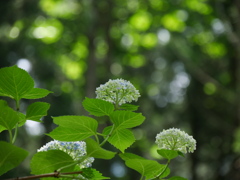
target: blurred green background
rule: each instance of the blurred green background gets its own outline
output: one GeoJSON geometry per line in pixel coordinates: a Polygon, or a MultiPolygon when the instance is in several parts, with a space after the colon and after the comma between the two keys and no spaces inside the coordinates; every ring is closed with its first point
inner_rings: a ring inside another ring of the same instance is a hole
{"type": "MultiPolygon", "coordinates": [[[[121,78],[131,81],[141,93],[141,97],[136,104],[140,106],[139,112],[146,116],[146,120],[142,126],[133,130],[137,141],[127,152],[132,152],[150,159],[156,158],[155,135],[164,129],[173,127],[180,128],[193,136],[197,141],[197,150],[184,158],[180,157],[173,161],[171,166],[173,175],[180,175],[191,180],[240,180],[240,29],[240,0],[234,0],[7,0],[0,2],[0,67],[6,67],[16,64],[29,72],[36,82],[36,87],[45,88],[54,92],[42,100],[51,104],[49,115],[44,118],[42,124],[28,122],[20,131],[16,144],[31,152],[28,158],[19,167],[4,175],[0,179],[30,175],[29,161],[38,148],[52,139],[44,134],[49,132],[57,126],[52,124],[51,116],[68,115],[86,115],[81,103],[85,97],[95,97],[95,88],[104,83],[110,79],[121,78]]],[[[135,171],[125,168],[123,161],[116,157],[111,162],[96,160],[93,166],[102,172],[104,176],[109,176],[114,180],[132,180],[139,179],[139,175],[135,171]]],[[[24,112],[26,106],[34,101],[22,101],[20,110],[24,112]]],[[[1,141],[7,138],[7,133],[3,132],[0,136],[1,141]]],[[[106,125],[104,119],[100,119],[101,126],[106,125]]],[[[164,163],[161,159],[157,161],[164,163]]],[[[109,145],[109,149],[114,148],[109,145]]]]}

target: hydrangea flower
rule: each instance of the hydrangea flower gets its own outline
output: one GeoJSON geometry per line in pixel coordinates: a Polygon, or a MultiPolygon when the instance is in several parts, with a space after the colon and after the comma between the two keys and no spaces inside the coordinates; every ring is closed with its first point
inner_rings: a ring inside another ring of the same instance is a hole
{"type": "Polygon", "coordinates": [[[194,138],[183,131],[180,130],[176,128],[171,128],[167,130],[164,130],[158,134],[157,133],[156,139],[156,143],[160,149],[164,149],[175,150],[179,151],[183,153],[191,152],[192,153],[196,148],[196,141],[194,138]]]}
{"type": "MultiPolygon", "coordinates": [[[[46,151],[51,150],[60,150],[66,153],[72,157],[74,161],[82,160],[81,159],[82,157],[86,155],[86,143],[83,141],[68,142],[64,142],[56,140],[54,140],[49,142],[38,150],[38,152],[46,151]]],[[[79,164],[80,168],[86,168],[91,167],[92,163],[93,163],[94,159],[93,157],[89,157],[79,164]]]]}
{"type": "Polygon", "coordinates": [[[140,94],[138,90],[128,81],[123,79],[119,79],[111,80],[111,78],[108,82],[102,85],[96,89],[96,98],[111,102],[117,105],[121,105],[126,103],[128,102],[137,101],[140,96],[140,94]]]}

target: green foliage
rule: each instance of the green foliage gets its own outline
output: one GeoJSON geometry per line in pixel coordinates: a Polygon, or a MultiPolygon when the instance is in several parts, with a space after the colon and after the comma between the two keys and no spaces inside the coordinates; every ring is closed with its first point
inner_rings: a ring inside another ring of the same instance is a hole
{"type": "Polygon", "coordinates": [[[166,165],[159,164],[158,162],[152,160],[140,159],[130,159],[125,161],[126,165],[127,166],[139,172],[142,176],[146,176],[147,179],[151,179],[157,177],[160,173],[162,175],[159,177],[163,178],[169,175],[170,171],[169,168],[166,167],[166,165]]]}
{"type": "Polygon", "coordinates": [[[102,148],[101,148],[97,142],[90,138],[89,138],[85,140],[87,147],[87,154],[92,157],[96,158],[105,159],[112,159],[115,155],[117,153],[109,151],[102,148]]]}
{"type": "Polygon", "coordinates": [[[0,141],[0,175],[1,175],[12,169],[16,167],[27,157],[28,153],[28,152],[22,149],[11,144],[6,142],[0,141]]]}
{"type": "Polygon", "coordinates": [[[99,99],[94,99],[86,98],[83,102],[83,106],[91,115],[98,116],[105,116],[105,115],[109,116],[114,110],[114,105],[109,102],[99,99]]]}
{"type": "Polygon", "coordinates": [[[0,124],[3,128],[4,129],[11,130],[15,127],[19,120],[18,114],[14,110],[7,106],[7,105],[6,101],[0,100],[0,124]]]}
{"type": "MultiPolygon", "coordinates": [[[[161,164],[153,160],[147,160],[142,157],[132,153],[125,153],[125,150],[131,146],[136,141],[132,129],[140,125],[144,122],[145,118],[141,113],[131,112],[137,110],[138,106],[128,104],[124,104],[120,106],[100,99],[94,99],[86,98],[83,102],[83,106],[91,115],[99,117],[104,116],[109,121],[109,125],[104,128],[103,132],[99,132],[99,124],[97,120],[91,117],[85,116],[65,116],[53,117],[53,122],[59,126],[47,135],[58,141],[53,141],[53,144],[44,146],[42,150],[34,155],[30,165],[32,174],[38,175],[43,179],[53,179],[58,178],[64,180],[68,178],[75,179],[81,179],[85,178],[92,180],[111,179],[103,176],[95,169],[91,168],[89,164],[93,162],[93,158],[109,160],[115,157],[118,151],[122,151],[119,155],[125,162],[126,166],[139,172],[143,178],[150,179],[159,179],[167,177],[170,173],[169,164],[171,160],[182,154],[180,152],[166,149],[157,150],[157,153],[168,160],[167,164],[161,164]],[[114,146],[118,150],[115,152],[102,148],[107,142],[114,146]],[[84,139],[85,143],[81,142],[71,142],[74,141],[83,141],[84,139]],[[60,149],[63,145],[66,150],[60,149]],[[86,162],[86,165],[79,165],[86,162]]],[[[4,130],[8,130],[9,134],[10,143],[4,142],[0,142],[0,175],[10,170],[15,167],[27,157],[27,151],[13,145],[17,135],[17,129],[21,126],[28,120],[40,122],[42,117],[47,115],[50,104],[43,102],[34,102],[27,107],[26,114],[20,112],[20,101],[22,98],[33,99],[42,98],[51,92],[38,88],[34,88],[34,82],[27,72],[15,66],[0,69],[0,74],[3,78],[0,81],[0,95],[9,97],[15,100],[16,104],[16,111],[7,105],[6,101],[0,99],[0,132],[4,130]],[[14,129],[14,134],[11,130],[14,129]]],[[[133,18],[133,23],[139,18],[145,18],[145,14],[141,14],[141,16],[133,18]]],[[[185,180],[183,178],[176,176],[169,179],[172,180],[185,180]]],[[[120,87],[127,89],[123,81],[120,87]]],[[[115,94],[117,98],[119,94],[115,94]]]]}
{"type": "Polygon", "coordinates": [[[21,98],[26,99],[37,99],[42,98],[46,96],[50,93],[52,92],[45,89],[38,88],[34,88],[30,90],[27,94],[23,95],[23,97],[21,98]]]}
{"type": "Polygon", "coordinates": [[[17,66],[13,66],[11,67],[1,68],[0,71],[0,87],[2,95],[7,96],[18,101],[26,94],[34,88],[34,82],[30,75],[24,70],[17,67],[17,66]]]}
{"type": "Polygon", "coordinates": [[[122,153],[118,155],[125,161],[131,159],[144,159],[144,158],[135,154],[131,153],[122,153]]]}
{"type": "Polygon", "coordinates": [[[176,158],[179,154],[178,151],[165,149],[159,149],[161,150],[157,150],[158,154],[165,158],[169,160],[176,158]]]}
{"type": "Polygon", "coordinates": [[[95,169],[91,168],[86,168],[82,169],[82,176],[83,176],[88,179],[91,180],[97,180],[106,179],[110,179],[110,178],[102,176],[102,174],[95,169]]]}
{"type": "Polygon", "coordinates": [[[96,132],[98,124],[96,120],[92,118],[85,116],[62,116],[58,117],[54,117],[54,123],[58,124],[59,126],[48,135],[54,139],[62,141],[78,141],[83,140],[91,136],[96,134],[96,132]]]}
{"type": "Polygon", "coordinates": [[[41,174],[54,172],[54,171],[59,169],[60,168],[67,166],[66,168],[64,168],[62,172],[66,172],[73,171],[74,169],[74,165],[72,166],[68,166],[70,164],[74,164],[74,162],[72,158],[66,153],[62,151],[58,150],[48,150],[50,151],[40,152],[39,152],[33,156],[30,166],[31,166],[31,173],[34,174],[41,174]]]}
{"type": "Polygon", "coordinates": [[[120,107],[120,109],[125,110],[132,111],[136,111],[137,110],[139,106],[134,105],[130,104],[122,104],[120,107]]]}
{"type": "Polygon", "coordinates": [[[123,129],[132,128],[141,125],[145,119],[145,117],[141,115],[143,114],[137,113],[126,111],[114,111],[110,116],[111,121],[115,124],[115,129],[123,129]]]}
{"type": "Polygon", "coordinates": [[[108,142],[114,146],[122,152],[124,153],[125,150],[129,147],[135,142],[135,138],[131,130],[127,129],[114,129],[111,133],[111,129],[114,128],[110,126],[104,129],[104,134],[111,134],[108,140],[108,142]]]}
{"type": "Polygon", "coordinates": [[[28,106],[26,114],[26,119],[35,121],[40,122],[41,122],[40,120],[42,117],[47,115],[47,112],[50,107],[51,106],[47,103],[41,102],[35,102],[28,106]]]}

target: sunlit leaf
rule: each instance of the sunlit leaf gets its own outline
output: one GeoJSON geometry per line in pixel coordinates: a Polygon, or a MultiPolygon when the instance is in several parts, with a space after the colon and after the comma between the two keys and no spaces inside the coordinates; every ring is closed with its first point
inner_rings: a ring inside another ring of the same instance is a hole
{"type": "Polygon", "coordinates": [[[110,116],[111,121],[115,124],[116,128],[120,129],[125,128],[132,128],[138,126],[142,124],[145,118],[141,113],[137,113],[128,111],[114,111],[110,116]]]}
{"type": "Polygon", "coordinates": [[[47,112],[50,107],[50,104],[43,102],[35,102],[28,106],[26,114],[26,118],[27,120],[31,120],[39,122],[41,122],[40,120],[42,117],[47,115],[47,112]]]}
{"type": "Polygon", "coordinates": [[[34,82],[30,75],[24,70],[15,66],[11,66],[13,67],[9,67],[1,68],[0,71],[0,83],[1,95],[5,95],[4,94],[18,101],[26,94],[32,90],[34,86],[34,82]]]}
{"type": "Polygon", "coordinates": [[[22,149],[11,144],[6,142],[0,141],[0,175],[1,175],[14,168],[20,164],[27,156],[28,154],[28,152],[23,149],[22,149]]]}
{"type": "Polygon", "coordinates": [[[114,105],[112,103],[99,99],[93,99],[87,98],[83,101],[83,105],[84,109],[88,111],[91,115],[98,116],[103,116],[107,115],[109,116],[114,110],[114,105]]]}
{"type": "Polygon", "coordinates": [[[27,99],[37,99],[42,98],[46,96],[50,93],[52,92],[45,89],[38,88],[34,88],[26,94],[22,96],[22,98],[27,99]]]}
{"type": "MultiPolygon", "coordinates": [[[[130,130],[126,129],[115,129],[111,135],[110,136],[108,140],[108,142],[114,146],[118,149],[123,153],[124,153],[125,149],[126,149],[132,145],[135,141],[135,138],[133,134],[130,130]]],[[[104,129],[104,134],[109,134],[111,130],[112,126],[110,126],[104,129]]]]}
{"type": "Polygon", "coordinates": [[[85,116],[61,116],[59,117],[54,117],[54,123],[59,125],[59,127],[58,127],[48,134],[48,135],[54,139],[61,141],[79,141],[87,138],[91,136],[96,134],[96,132],[98,124],[96,120],[92,118],[85,116]]]}

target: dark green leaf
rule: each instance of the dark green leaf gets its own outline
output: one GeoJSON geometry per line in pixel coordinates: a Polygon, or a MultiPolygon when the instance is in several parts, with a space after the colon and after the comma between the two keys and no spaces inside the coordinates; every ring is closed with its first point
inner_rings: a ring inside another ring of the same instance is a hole
{"type": "Polygon", "coordinates": [[[5,95],[10,97],[18,101],[26,94],[32,90],[34,86],[34,82],[30,75],[24,70],[15,66],[11,66],[13,67],[7,67],[0,69],[0,83],[1,95],[5,95]]]}
{"type": "Polygon", "coordinates": [[[40,120],[42,117],[47,115],[47,112],[50,106],[50,104],[43,102],[36,102],[28,106],[26,114],[26,118],[27,120],[31,120],[39,122],[41,122],[40,120]]]}
{"type": "Polygon", "coordinates": [[[129,111],[136,111],[137,110],[139,106],[134,105],[130,104],[124,104],[120,106],[120,110],[121,109],[129,111]]]}
{"type": "MultiPolygon", "coordinates": [[[[36,174],[52,173],[56,170],[60,168],[68,165],[74,163],[73,159],[66,153],[62,151],[58,150],[48,150],[50,151],[39,152],[33,156],[30,166],[31,168],[31,173],[38,175],[36,174]]],[[[64,170],[60,172],[69,172],[74,170],[74,166],[69,166],[71,167],[64,168],[64,170]]]]}
{"type": "Polygon", "coordinates": [[[15,111],[9,107],[8,107],[6,102],[2,100],[0,100],[0,125],[7,129],[8,130],[10,130],[14,128],[19,121],[19,117],[16,111],[15,111]]]}
{"type": "Polygon", "coordinates": [[[137,113],[128,111],[114,111],[110,116],[111,121],[115,124],[116,128],[121,129],[119,128],[124,128],[124,129],[128,128],[132,128],[138,126],[142,124],[145,118],[141,113],[137,113]]]}
{"type": "Polygon", "coordinates": [[[54,123],[60,125],[49,134],[48,135],[52,137],[54,139],[62,141],[80,141],[85,139],[91,136],[96,134],[98,124],[96,120],[92,118],[85,116],[62,116],[58,117],[54,117],[54,123]]]}
{"type": "Polygon", "coordinates": [[[34,88],[26,94],[22,96],[22,98],[27,99],[37,99],[42,98],[46,96],[50,93],[52,93],[52,92],[45,89],[38,88],[34,88]]]}
{"type": "Polygon", "coordinates": [[[11,144],[6,142],[0,141],[0,175],[1,175],[14,168],[20,164],[27,156],[28,154],[28,152],[23,149],[22,149],[11,144]]]}
{"type": "Polygon", "coordinates": [[[83,105],[84,109],[88,111],[91,115],[98,116],[105,116],[105,115],[109,116],[114,110],[114,105],[109,102],[99,99],[93,99],[87,98],[83,101],[83,105]]]}
{"type": "Polygon", "coordinates": [[[97,142],[90,138],[89,138],[85,140],[87,149],[87,155],[95,158],[104,159],[112,159],[115,155],[117,153],[109,151],[102,148],[101,148],[97,142]]]}
{"type": "Polygon", "coordinates": [[[176,158],[179,154],[178,155],[178,151],[165,149],[160,149],[162,150],[157,150],[158,154],[165,158],[169,160],[176,158]]]}

